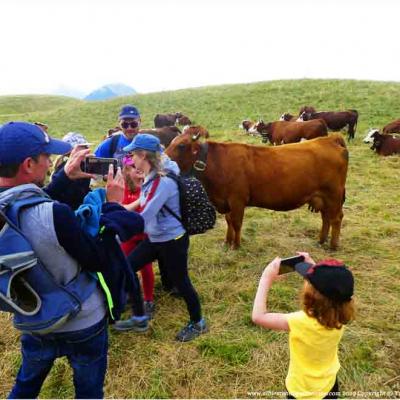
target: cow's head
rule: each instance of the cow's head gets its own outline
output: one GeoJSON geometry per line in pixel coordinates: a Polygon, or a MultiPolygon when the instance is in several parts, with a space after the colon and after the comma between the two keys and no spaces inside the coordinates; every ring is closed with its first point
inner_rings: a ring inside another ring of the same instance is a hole
{"type": "Polygon", "coordinates": [[[259,120],[253,127],[255,132],[259,134],[266,133],[270,133],[272,123],[267,123],[266,125],[263,120],[259,120]]]}
{"type": "Polygon", "coordinates": [[[310,120],[310,113],[308,113],[304,111],[303,113],[302,111],[302,113],[297,120],[298,121],[306,121],[310,120]]]}
{"type": "Polygon", "coordinates": [[[208,131],[204,128],[200,126],[188,126],[183,129],[182,134],[174,138],[167,148],[165,152],[172,160],[176,161],[180,169],[183,174],[189,172],[198,157],[200,149],[200,142],[204,137],[208,137],[208,131]]]}
{"type": "Polygon", "coordinates": [[[208,130],[203,127],[199,125],[193,126],[186,125],[183,129],[182,132],[182,134],[188,134],[194,137],[198,135],[203,138],[209,138],[210,135],[209,134],[208,130]]]}
{"type": "Polygon", "coordinates": [[[293,117],[294,116],[289,113],[285,113],[283,114],[282,114],[279,120],[282,121],[291,121],[293,117]]]}
{"type": "Polygon", "coordinates": [[[183,114],[180,112],[176,112],[175,115],[176,120],[177,119],[181,117],[182,117],[183,114]]]}
{"type": "Polygon", "coordinates": [[[192,122],[191,121],[187,116],[183,115],[182,115],[178,118],[177,119],[177,124],[182,125],[191,125],[192,122]]]}
{"type": "Polygon", "coordinates": [[[379,136],[379,130],[377,129],[371,129],[368,133],[363,140],[364,143],[372,143],[374,142],[374,138],[377,137],[377,133],[379,136]]]}
{"type": "Polygon", "coordinates": [[[242,124],[239,124],[239,128],[246,130],[248,133],[250,129],[251,129],[254,124],[254,122],[250,120],[244,120],[240,123],[242,124]]]}

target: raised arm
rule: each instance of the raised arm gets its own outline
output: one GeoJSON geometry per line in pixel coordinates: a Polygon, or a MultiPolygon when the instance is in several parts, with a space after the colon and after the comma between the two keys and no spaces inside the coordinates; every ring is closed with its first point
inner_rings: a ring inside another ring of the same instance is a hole
{"type": "Polygon", "coordinates": [[[272,313],[267,311],[267,302],[269,290],[272,285],[273,281],[277,279],[280,265],[280,258],[276,257],[264,270],[259,283],[253,306],[252,316],[252,320],[255,324],[269,329],[278,330],[289,331],[289,327],[287,319],[287,314],[281,313],[272,313]]]}

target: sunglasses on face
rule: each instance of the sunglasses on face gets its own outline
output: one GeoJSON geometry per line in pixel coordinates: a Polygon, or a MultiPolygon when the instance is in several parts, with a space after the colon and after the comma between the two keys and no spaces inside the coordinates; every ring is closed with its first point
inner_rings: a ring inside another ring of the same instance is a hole
{"type": "Polygon", "coordinates": [[[138,127],[140,123],[138,122],[140,121],[135,121],[129,122],[123,121],[125,122],[121,122],[121,127],[124,129],[128,129],[129,127],[133,128],[133,129],[138,127]]]}

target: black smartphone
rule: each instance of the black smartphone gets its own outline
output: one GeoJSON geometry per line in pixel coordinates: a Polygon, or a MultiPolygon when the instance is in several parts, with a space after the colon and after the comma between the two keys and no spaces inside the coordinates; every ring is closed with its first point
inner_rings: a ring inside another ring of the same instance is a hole
{"type": "Polygon", "coordinates": [[[113,164],[114,174],[117,172],[118,160],[114,158],[108,158],[89,156],[82,162],[81,167],[82,171],[92,174],[101,175],[108,175],[109,165],[113,164]]]}
{"type": "Polygon", "coordinates": [[[283,258],[282,257],[279,271],[279,275],[295,271],[295,265],[299,263],[304,262],[304,256],[298,255],[296,256],[289,257],[285,258],[283,258]]]}

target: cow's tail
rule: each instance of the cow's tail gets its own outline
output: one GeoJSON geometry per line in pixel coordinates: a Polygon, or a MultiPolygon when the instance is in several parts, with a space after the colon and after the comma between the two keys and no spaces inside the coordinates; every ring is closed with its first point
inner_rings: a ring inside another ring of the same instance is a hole
{"type": "Polygon", "coordinates": [[[342,205],[345,203],[346,199],[346,190],[344,187],[342,201],[342,205]]]}

